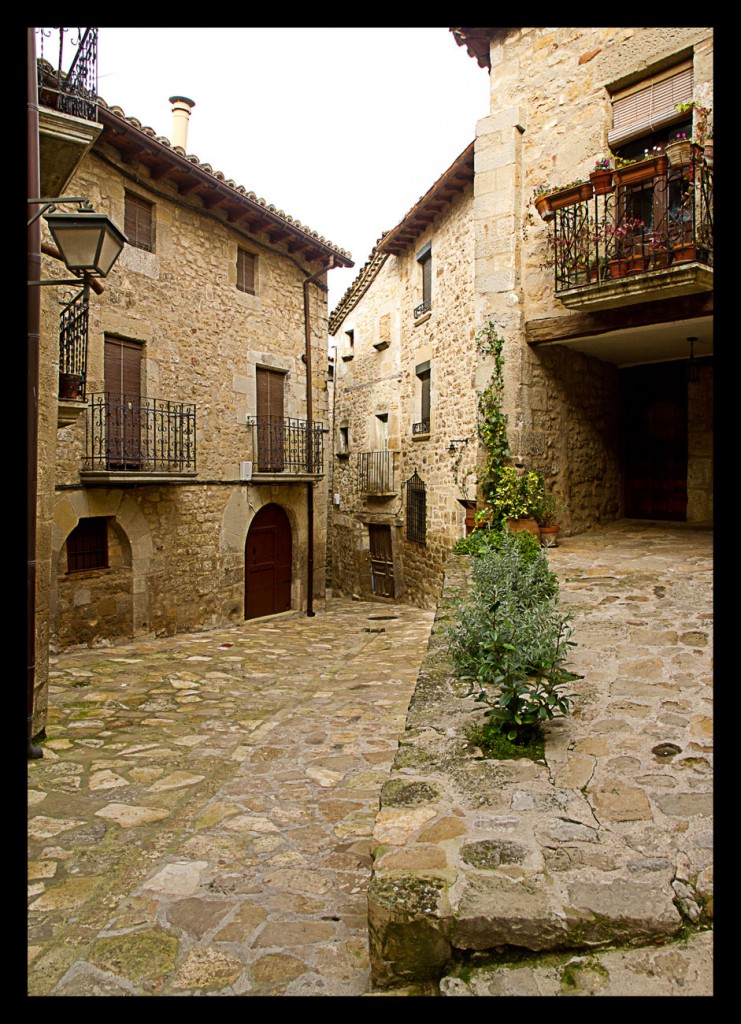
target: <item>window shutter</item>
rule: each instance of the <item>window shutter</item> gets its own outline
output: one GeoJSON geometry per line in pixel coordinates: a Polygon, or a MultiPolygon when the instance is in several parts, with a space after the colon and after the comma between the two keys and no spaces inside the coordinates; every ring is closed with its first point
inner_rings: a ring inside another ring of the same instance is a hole
{"type": "Polygon", "coordinates": [[[259,367],[256,372],[256,379],[257,417],[270,417],[282,419],[284,406],[284,374],[259,367]]]}
{"type": "Polygon", "coordinates": [[[255,254],[239,249],[237,259],[237,288],[242,291],[254,295],[256,291],[255,286],[255,277],[256,259],[255,254]]]}
{"type": "Polygon", "coordinates": [[[431,254],[428,254],[424,259],[422,264],[423,268],[423,301],[427,303],[431,303],[431,254]]]}
{"type": "Polygon", "coordinates": [[[426,373],[420,376],[421,382],[421,421],[429,423],[430,417],[430,389],[431,379],[430,372],[428,369],[426,373]]]}
{"type": "Polygon", "coordinates": [[[686,117],[675,110],[675,104],[692,101],[693,92],[693,70],[691,62],[686,62],[629,88],[618,92],[613,97],[613,126],[608,135],[608,142],[611,148],[615,148],[640,137],[654,132],[686,117]]]}
{"type": "Polygon", "coordinates": [[[125,224],[124,231],[127,237],[129,244],[147,251],[154,251],[153,222],[154,205],[130,193],[125,194],[125,224]]]}
{"type": "Polygon", "coordinates": [[[141,365],[142,349],[140,345],[113,338],[105,338],[104,370],[106,391],[117,399],[123,399],[124,395],[131,399],[139,400],[141,393],[141,365]]]}

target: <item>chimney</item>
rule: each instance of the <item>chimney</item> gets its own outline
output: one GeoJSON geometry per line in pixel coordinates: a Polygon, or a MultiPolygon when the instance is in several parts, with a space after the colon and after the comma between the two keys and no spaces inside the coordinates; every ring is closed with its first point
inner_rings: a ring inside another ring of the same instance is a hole
{"type": "Polygon", "coordinates": [[[168,101],[172,104],[173,122],[171,143],[175,147],[179,147],[186,151],[188,127],[191,109],[195,106],[195,102],[188,98],[183,96],[171,96],[168,101]]]}

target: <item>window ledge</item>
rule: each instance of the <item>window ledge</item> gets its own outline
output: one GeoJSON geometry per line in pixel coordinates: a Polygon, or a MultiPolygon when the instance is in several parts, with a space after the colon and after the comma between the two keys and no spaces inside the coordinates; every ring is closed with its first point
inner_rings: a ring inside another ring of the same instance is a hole
{"type": "Polygon", "coordinates": [[[412,434],[412,440],[416,442],[417,441],[423,441],[428,440],[431,436],[431,432],[426,433],[412,434]]]}
{"type": "Polygon", "coordinates": [[[414,328],[418,327],[425,323],[431,318],[432,314],[431,310],[424,314],[414,321],[414,328]]]}
{"type": "Polygon", "coordinates": [[[350,456],[350,452],[341,451],[336,453],[336,458],[343,460],[348,460],[350,456]]]}
{"type": "Polygon", "coordinates": [[[342,360],[345,362],[351,361],[354,357],[354,353],[348,353],[350,354],[345,354],[341,356],[342,360]]]}
{"type": "Polygon", "coordinates": [[[379,352],[384,350],[388,348],[390,344],[390,340],[384,340],[374,343],[373,347],[379,352]]]}

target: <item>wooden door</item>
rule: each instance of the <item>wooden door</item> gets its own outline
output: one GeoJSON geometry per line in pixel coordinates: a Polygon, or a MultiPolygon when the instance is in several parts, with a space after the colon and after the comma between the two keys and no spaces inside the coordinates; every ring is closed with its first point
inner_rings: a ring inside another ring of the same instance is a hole
{"type": "Polygon", "coordinates": [[[139,344],[121,339],[105,337],[104,366],[105,389],[108,396],[106,410],[106,443],[107,465],[109,469],[139,469],[142,463],[141,438],[141,364],[142,348],[139,344]]]}
{"type": "Polygon", "coordinates": [[[624,507],[626,517],[679,521],[686,521],[687,498],[688,435],[686,363],[666,363],[658,365],[632,368],[621,371],[622,418],[623,432],[624,507]]]}
{"type": "Polygon", "coordinates": [[[285,465],[284,379],[285,374],[258,367],[256,374],[258,469],[263,472],[281,472],[285,465]]]}
{"type": "Polygon", "coordinates": [[[394,597],[395,593],[391,536],[391,526],[379,525],[369,525],[370,558],[371,562],[371,590],[373,594],[386,597],[394,597]]]}
{"type": "Polygon", "coordinates": [[[290,523],[284,510],[276,504],[269,504],[262,507],[254,517],[247,536],[245,555],[245,618],[248,619],[290,610],[291,604],[292,540],[290,523]]]}

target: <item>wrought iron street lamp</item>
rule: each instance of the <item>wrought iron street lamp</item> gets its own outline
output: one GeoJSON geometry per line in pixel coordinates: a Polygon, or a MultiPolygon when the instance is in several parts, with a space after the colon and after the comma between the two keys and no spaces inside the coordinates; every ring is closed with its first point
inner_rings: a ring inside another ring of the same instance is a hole
{"type": "Polygon", "coordinates": [[[62,258],[69,271],[80,276],[72,281],[53,280],[33,282],[41,285],[79,283],[79,277],[106,277],[119,256],[127,240],[125,235],[105,214],[95,212],[87,199],[83,197],[62,197],[52,200],[28,200],[43,207],[29,220],[29,226],[37,219],[43,215],[62,258]],[[56,208],[59,203],[78,203],[79,209],[74,213],[60,213],[56,208]]]}

